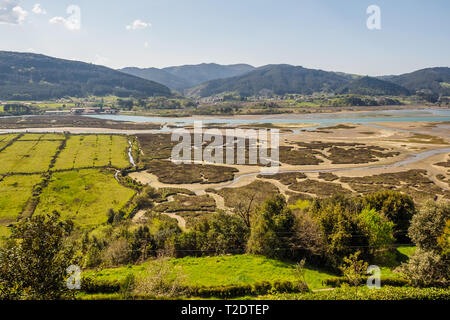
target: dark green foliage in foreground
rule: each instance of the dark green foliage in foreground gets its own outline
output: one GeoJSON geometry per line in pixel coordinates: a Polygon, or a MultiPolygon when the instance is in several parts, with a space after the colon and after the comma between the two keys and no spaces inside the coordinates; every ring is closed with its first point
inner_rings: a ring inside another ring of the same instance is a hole
{"type": "Polygon", "coordinates": [[[448,229],[446,233],[446,227],[450,218],[450,204],[446,203],[437,204],[431,201],[424,204],[417,214],[413,217],[409,231],[409,235],[418,248],[410,258],[408,262],[402,265],[402,270],[415,286],[450,285],[450,260],[449,253],[442,244],[441,240],[443,236],[448,238],[448,229]]]}
{"type": "Polygon", "coordinates": [[[73,262],[72,258],[74,253],[71,249],[65,247],[64,238],[69,235],[73,227],[72,223],[59,223],[59,214],[54,213],[50,215],[37,215],[23,220],[16,225],[5,247],[0,249],[0,299],[30,299],[34,300],[43,299],[56,299],[69,298],[71,294],[66,285],[67,274],[66,270],[73,262]]]}
{"type": "Polygon", "coordinates": [[[140,97],[159,96],[171,96],[170,89],[160,84],[122,73],[106,67],[80,62],[58,59],[42,55],[27,53],[20,53],[0,51],[0,99],[11,100],[43,100],[61,98],[68,96],[78,97],[115,95],[121,97],[127,97],[131,96],[140,97]]]}
{"type": "Polygon", "coordinates": [[[421,289],[409,287],[395,287],[387,286],[380,289],[370,289],[362,286],[357,292],[352,288],[346,287],[324,292],[299,294],[282,294],[271,296],[265,296],[264,299],[287,300],[450,300],[450,289],[430,288],[421,288],[421,289]]]}
{"type": "Polygon", "coordinates": [[[208,219],[204,219],[194,226],[193,230],[172,236],[166,244],[167,251],[176,257],[209,255],[232,254],[241,254],[245,252],[248,236],[248,230],[243,221],[238,217],[218,212],[208,219]]]}
{"type": "MultiPolygon", "coordinates": [[[[272,282],[257,282],[252,285],[246,284],[227,285],[210,287],[202,286],[183,286],[178,289],[187,297],[196,297],[209,298],[213,297],[218,298],[227,299],[246,296],[254,296],[270,294],[295,293],[303,293],[308,291],[308,289],[298,283],[289,281],[276,281],[272,282]]],[[[116,280],[101,280],[90,277],[84,277],[81,282],[82,284],[82,291],[89,294],[106,293],[118,293],[126,283],[126,280],[121,282],[116,280]]],[[[138,296],[137,296],[132,298],[143,298],[138,296]]]]}
{"type": "Polygon", "coordinates": [[[261,211],[256,214],[252,223],[251,232],[248,244],[248,252],[254,254],[258,254],[274,258],[272,257],[284,258],[288,257],[290,252],[290,239],[293,235],[295,221],[295,217],[291,211],[287,206],[286,201],[282,196],[278,195],[263,204],[261,211]]]}
{"type": "Polygon", "coordinates": [[[407,234],[410,223],[411,220],[416,211],[414,202],[412,198],[405,194],[398,192],[386,190],[387,191],[380,191],[364,197],[363,205],[374,209],[388,218],[390,221],[394,222],[394,236],[399,243],[410,243],[410,240],[407,234]]]}

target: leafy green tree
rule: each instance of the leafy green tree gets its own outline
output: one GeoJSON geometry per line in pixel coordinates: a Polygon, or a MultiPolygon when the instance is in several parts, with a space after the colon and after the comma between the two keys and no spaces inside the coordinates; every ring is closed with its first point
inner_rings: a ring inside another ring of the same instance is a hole
{"type": "Polygon", "coordinates": [[[295,217],[289,208],[287,207],[285,198],[281,195],[277,195],[273,198],[265,201],[260,212],[255,215],[252,224],[250,236],[248,243],[248,253],[259,254],[269,257],[283,258],[289,255],[290,242],[294,231],[295,217]]]}
{"type": "Polygon", "coordinates": [[[411,220],[416,211],[413,199],[409,196],[399,192],[387,190],[384,191],[380,191],[364,197],[363,202],[364,207],[370,207],[386,217],[394,223],[394,236],[398,243],[411,243],[407,233],[411,220]]]}
{"type": "Polygon", "coordinates": [[[362,282],[363,278],[367,271],[368,263],[358,259],[361,253],[362,252],[358,251],[348,257],[344,257],[343,263],[339,268],[343,274],[348,280],[351,285],[357,288],[362,282]]]}
{"type": "Polygon", "coordinates": [[[443,235],[447,222],[450,218],[450,203],[441,203],[437,204],[432,201],[428,201],[422,206],[417,214],[413,217],[409,231],[409,235],[413,242],[420,248],[426,250],[433,250],[440,253],[441,249],[438,242],[439,237],[443,235]]]}
{"type": "Polygon", "coordinates": [[[411,281],[413,285],[418,286],[443,285],[448,285],[450,278],[450,268],[448,250],[442,241],[443,237],[447,236],[446,241],[448,245],[448,229],[446,230],[450,216],[450,203],[437,203],[430,201],[424,204],[413,218],[409,230],[409,236],[418,248],[407,263],[402,264],[401,270],[411,281]]]}
{"type": "Polygon", "coordinates": [[[429,286],[449,286],[449,268],[448,259],[447,259],[434,251],[430,251],[419,248],[409,257],[409,261],[401,265],[400,271],[410,280],[412,285],[420,287],[429,286]]]}
{"type": "Polygon", "coordinates": [[[311,214],[316,220],[320,226],[326,250],[325,257],[328,263],[331,267],[336,269],[342,264],[343,258],[353,253],[356,249],[360,250],[363,256],[367,257],[369,254],[369,241],[370,236],[366,228],[360,222],[356,213],[356,204],[351,201],[351,199],[343,198],[340,199],[334,198],[313,205],[310,210],[311,214]]]}
{"type": "Polygon", "coordinates": [[[394,240],[393,233],[394,223],[390,221],[385,217],[377,212],[375,209],[366,208],[361,211],[358,217],[359,219],[368,230],[369,238],[369,244],[372,250],[376,250],[382,248],[388,247],[394,240]]]}
{"type": "Polygon", "coordinates": [[[214,214],[211,218],[203,220],[194,227],[194,229],[198,234],[199,249],[204,251],[209,254],[213,253],[216,254],[236,254],[245,253],[246,245],[249,235],[249,230],[243,221],[239,217],[221,212],[214,214]]]}
{"type": "Polygon", "coordinates": [[[71,232],[74,225],[70,222],[60,222],[58,212],[47,215],[35,215],[30,218],[24,219],[15,225],[5,247],[0,249],[0,299],[29,299],[33,300],[48,299],[60,299],[72,297],[67,287],[66,280],[67,276],[66,269],[74,263],[74,249],[65,245],[65,239],[71,232]]]}

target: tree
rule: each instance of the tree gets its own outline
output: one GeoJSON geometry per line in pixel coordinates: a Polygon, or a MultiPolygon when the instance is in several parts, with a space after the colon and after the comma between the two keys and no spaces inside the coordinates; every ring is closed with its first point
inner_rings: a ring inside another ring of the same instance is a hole
{"type": "Polygon", "coordinates": [[[410,280],[412,285],[421,287],[430,286],[448,285],[449,281],[449,268],[448,261],[434,251],[429,251],[419,248],[410,257],[408,262],[403,264],[400,268],[401,272],[410,280]]]}
{"type": "Polygon", "coordinates": [[[410,196],[394,191],[387,190],[383,191],[380,191],[364,197],[363,201],[364,207],[371,207],[394,223],[394,236],[398,243],[409,243],[410,241],[407,235],[407,232],[412,218],[416,212],[414,202],[410,196]]]}
{"type": "Polygon", "coordinates": [[[389,246],[394,240],[393,233],[394,223],[390,221],[385,217],[381,214],[380,214],[374,209],[366,208],[361,211],[358,217],[359,219],[367,229],[369,236],[369,245],[373,251],[381,248],[385,248],[389,246]]]}
{"type": "Polygon", "coordinates": [[[297,258],[302,258],[307,257],[309,260],[323,256],[326,251],[325,244],[321,231],[320,226],[307,212],[300,212],[295,215],[295,221],[293,237],[291,241],[291,246],[293,250],[294,256],[297,258]]]}
{"type": "Polygon", "coordinates": [[[290,243],[294,229],[295,217],[291,211],[287,206],[285,198],[281,195],[277,195],[273,198],[265,201],[260,212],[255,215],[251,230],[249,241],[247,247],[249,253],[258,254],[274,258],[284,258],[288,256],[290,248],[290,243]]]}
{"type": "Polygon", "coordinates": [[[197,234],[199,249],[208,254],[214,253],[217,254],[241,254],[245,252],[247,242],[249,234],[249,230],[242,220],[239,217],[221,212],[214,214],[211,218],[203,220],[194,227],[194,230],[197,234]]]}
{"type": "Polygon", "coordinates": [[[342,264],[343,258],[353,253],[355,248],[359,248],[363,256],[367,257],[369,253],[369,235],[367,230],[359,221],[356,209],[356,205],[351,199],[343,198],[331,198],[312,205],[310,209],[310,212],[320,226],[321,232],[326,249],[325,257],[332,268],[336,269],[342,264]]]}
{"type": "Polygon", "coordinates": [[[418,286],[443,285],[448,285],[450,277],[450,269],[448,249],[448,225],[450,217],[450,203],[437,203],[430,201],[424,204],[413,218],[409,230],[409,236],[418,248],[414,254],[410,257],[408,262],[401,265],[401,270],[411,281],[413,285],[418,286]],[[445,236],[447,238],[444,243],[445,236]]]}
{"type": "Polygon", "coordinates": [[[422,206],[417,214],[412,219],[408,234],[413,242],[421,249],[438,251],[440,254],[441,250],[437,239],[443,235],[447,222],[450,218],[450,204],[444,203],[437,204],[432,201],[428,201],[422,206]]]}
{"type": "Polygon", "coordinates": [[[361,252],[357,251],[348,257],[344,257],[344,262],[339,268],[342,272],[344,276],[348,279],[350,285],[354,286],[357,291],[357,288],[361,283],[364,276],[367,271],[368,263],[358,259],[361,252]]]}
{"type": "Polygon", "coordinates": [[[15,225],[5,247],[0,249],[0,299],[27,299],[38,300],[42,299],[49,300],[69,298],[71,294],[65,281],[67,277],[66,269],[74,263],[74,248],[65,246],[65,239],[71,232],[74,224],[70,222],[60,222],[58,212],[47,215],[35,215],[30,218],[24,219],[15,225]]]}

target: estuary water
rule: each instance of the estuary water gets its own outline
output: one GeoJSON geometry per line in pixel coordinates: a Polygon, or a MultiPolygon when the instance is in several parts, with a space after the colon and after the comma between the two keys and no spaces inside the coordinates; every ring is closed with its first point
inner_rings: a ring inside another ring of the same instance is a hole
{"type": "Polygon", "coordinates": [[[179,126],[189,125],[197,121],[201,121],[206,124],[220,124],[239,125],[268,123],[275,124],[317,124],[321,126],[343,123],[351,123],[360,124],[378,122],[433,122],[450,121],[450,109],[412,109],[410,110],[391,110],[375,111],[353,112],[329,113],[295,114],[268,115],[254,116],[234,116],[230,117],[220,116],[203,116],[183,118],[175,117],[160,117],[144,116],[122,115],[88,115],[91,117],[110,120],[134,122],[141,123],[145,122],[160,123],[170,123],[179,126]]]}

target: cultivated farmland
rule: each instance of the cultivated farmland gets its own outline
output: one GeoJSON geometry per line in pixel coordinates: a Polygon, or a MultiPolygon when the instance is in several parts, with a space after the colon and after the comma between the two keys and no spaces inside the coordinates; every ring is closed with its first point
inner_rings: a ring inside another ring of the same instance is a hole
{"type": "Polygon", "coordinates": [[[59,172],[54,173],[50,182],[47,188],[42,191],[40,203],[36,209],[35,214],[47,213],[56,210],[60,213],[63,220],[71,218],[74,221],[75,225],[84,228],[89,228],[94,227],[107,221],[107,213],[110,208],[116,211],[123,207],[134,194],[134,191],[123,186],[118,183],[111,172],[106,170],[86,169],[86,170],[59,172]]]}
{"type": "Polygon", "coordinates": [[[59,170],[79,168],[100,167],[106,167],[125,168],[130,165],[127,156],[128,141],[125,136],[107,135],[76,135],[70,137],[67,142],[66,148],[62,152],[58,158],[55,165],[55,169],[59,170]]]}
{"type": "Polygon", "coordinates": [[[10,143],[13,139],[17,137],[17,135],[13,134],[7,134],[5,135],[0,135],[0,150],[2,149],[10,143]]]}
{"type": "Polygon", "coordinates": [[[0,181],[0,239],[4,236],[8,234],[8,229],[5,227],[15,222],[23,210],[28,200],[32,195],[33,186],[38,183],[41,179],[40,175],[28,175],[26,176],[9,176],[0,181]]]}
{"type": "Polygon", "coordinates": [[[0,174],[13,173],[36,173],[45,172],[48,170],[52,157],[56,154],[57,148],[61,145],[61,141],[15,141],[12,145],[0,152],[0,174]]]}

